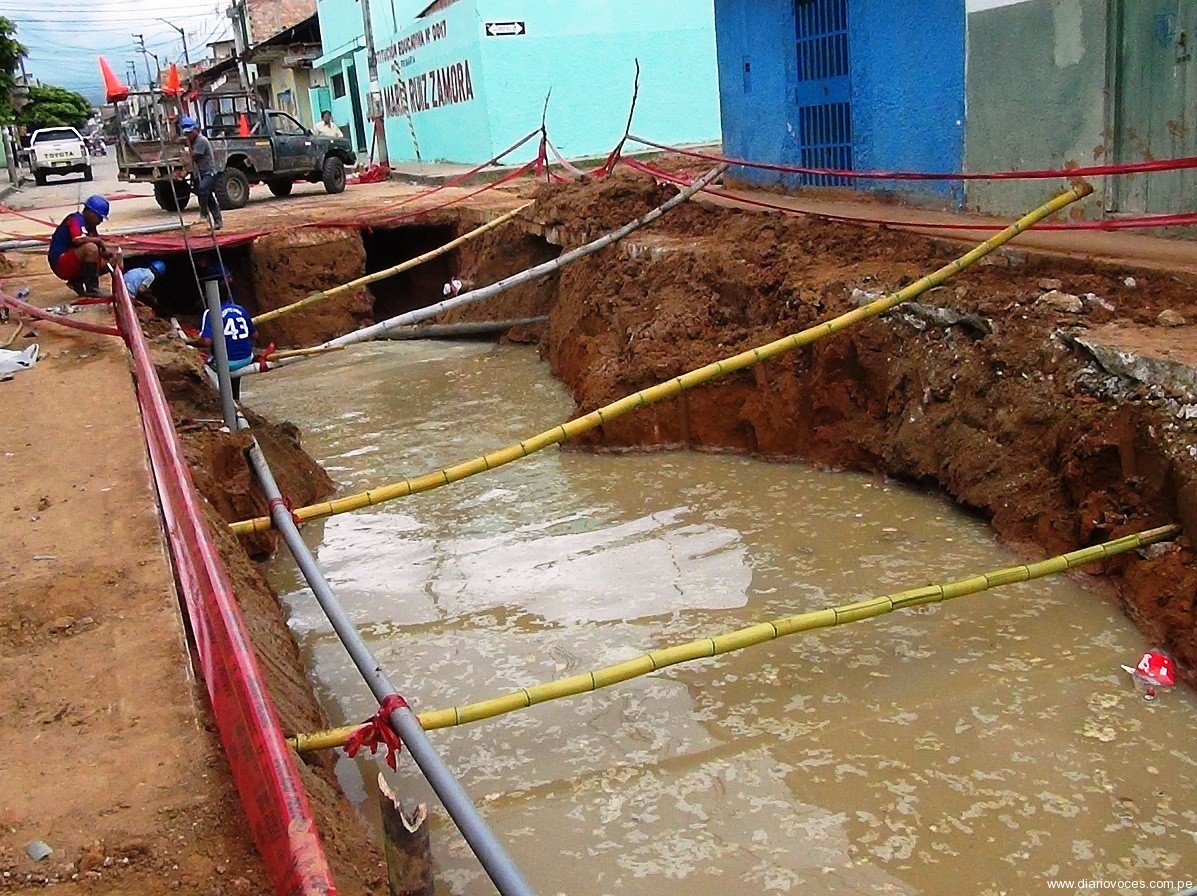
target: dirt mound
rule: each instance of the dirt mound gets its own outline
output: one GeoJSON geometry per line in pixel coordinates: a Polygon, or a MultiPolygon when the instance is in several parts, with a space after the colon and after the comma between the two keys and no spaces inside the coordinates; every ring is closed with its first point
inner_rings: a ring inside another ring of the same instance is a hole
{"type": "MultiPolygon", "coordinates": [[[[290,423],[274,424],[246,410],[253,432],[222,433],[220,399],[202,372],[199,354],[187,348],[170,335],[153,342],[156,367],[166,393],[195,485],[207,504],[210,526],[228,571],[285,732],[320,730],[329,724],[308,685],[305,664],[290,633],[285,612],[272,588],[247,554],[268,554],[277,546],[276,533],[261,533],[240,541],[227,529],[228,522],[268,513],[268,502],[255,480],[245,453],[256,436],[284,493],[299,506],[322,498],[333,492],[333,484],[321,467],[301,449],[298,430],[290,423]]],[[[385,891],[385,869],[376,845],[337,787],[330,753],[308,755],[299,767],[340,891],[350,893],[373,893],[385,891]]]]}
{"type": "MultiPolygon", "coordinates": [[[[246,409],[252,432],[223,433],[219,395],[206,380],[199,354],[187,348],[172,337],[160,337],[154,345],[156,367],[171,408],[198,491],[227,523],[268,514],[268,501],[255,480],[245,453],[256,436],[283,491],[299,507],[331,494],[335,487],[323,469],[302,450],[298,428],[289,423],[273,424],[246,409]]],[[[247,537],[245,548],[253,555],[271,554],[277,547],[277,534],[270,532],[247,537]]]]}
{"type": "Polygon", "coordinates": [[[588,178],[578,182],[548,184],[541,186],[535,195],[536,204],[532,211],[532,219],[545,226],[567,226],[588,230],[598,235],[617,228],[675,196],[679,191],[676,187],[653,183],[642,176],[623,168],[617,168],[610,176],[599,180],[588,178]]]}
{"type": "MultiPolygon", "coordinates": [[[[244,302],[253,315],[297,302],[317,291],[338,286],[365,275],[366,253],[360,233],[354,229],[294,229],[269,234],[256,240],[250,250],[256,302],[244,302]]],[[[262,325],[261,340],[283,346],[311,346],[373,322],[373,296],[364,286],[262,325]]]]}
{"type": "MultiPolygon", "coordinates": [[[[1027,254],[1010,248],[921,297],[922,306],[906,308],[604,426],[587,441],[594,446],[675,446],[734,450],[878,472],[944,491],[990,518],[999,535],[1053,553],[1163,523],[1196,518],[1197,462],[1189,450],[1197,440],[1197,425],[1177,412],[1189,398],[1108,374],[1069,340],[1111,321],[1151,329],[1165,308],[1197,320],[1197,291],[1189,277],[1027,254]]],[[[691,369],[806,328],[854,307],[853,292],[891,292],[963,253],[957,244],[892,230],[689,205],[619,245],[565,269],[541,350],[586,411],[691,369]]],[[[1197,575],[1190,534],[1176,543],[1107,562],[1129,615],[1149,637],[1176,652],[1191,681],[1197,664],[1194,600],[1197,575]]],[[[659,203],[671,190],[625,175],[604,182],[542,188],[534,218],[575,240],[617,226],[659,203]]]]}

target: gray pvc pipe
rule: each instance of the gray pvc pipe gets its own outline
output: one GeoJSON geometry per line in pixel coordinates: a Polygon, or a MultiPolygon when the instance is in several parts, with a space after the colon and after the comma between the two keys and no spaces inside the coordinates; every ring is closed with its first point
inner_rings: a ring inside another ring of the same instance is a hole
{"type": "MultiPolygon", "coordinates": [[[[721,163],[664,203],[625,225],[589,243],[565,253],[557,258],[485,286],[410,312],[399,315],[322,343],[317,348],[339,347],[369,341],[383,336],[389,331],[433,317],[449,309],[481,301],[528,282],[556,273],[564,266],[596,252],[655,220],[683,203],[719,177],[730,166],[721,163]]],[[[270,370],[304,360],[306,356],[294,356],[271,362],[270,370]]],[[[235,377],[248,376],[260,372],[259,366],[251,365],[233,373],[235,377]]]]}
{"type": "MultiPolygon", "coordinates": [[[[166,225],[156,224],[129,228],[113,231],[107,231],[102,236],[112,238],[127,236],[150,234],[172,231],[176,229],[174,223],[166,225]]],[[[48,239],[14,239],[0,242],[0,251],[34,248],[46,248],[48,244],[48,239]]]]}
{"type": "Polygon", "coordinates": [[[205,280],[204,288],[209,320],[209,327],[212,337],[213,357],[215,364],[223,417],[230,432],[235,432],[238,427],[238,415],[235,401],[232,394],[227,345],[224,337],[220,295],[220,285],[218,280],[205,280]]]}
{"type": "Polygon", "coordinates": [[[546,322],[549,316],[539,316],[504,321],[472,322],[454,324],[417,326],[389,331],[383,338],[391,340],[411,340],[453,338],[463,336],[492,334],[516,327],[546,322]]]}
{"type": "MultiPolygon", "coordinates": [[[[390,721],[499,892],[505,896],[534,896],[534,892],[474,805],[465,790],[435,750],[415,715],[410,709],[402,708],[392,713],[390,721]]],[[[256,439],[249,451],[250,460],[272,505],[271,516],[325,614],[378,702],[398,693],[344,611],[303,539],[288,509],[277,502],[283,497],[256,439]]],[[[248,429],[248,421],[238,414],[241,426],[248,429]]]]}

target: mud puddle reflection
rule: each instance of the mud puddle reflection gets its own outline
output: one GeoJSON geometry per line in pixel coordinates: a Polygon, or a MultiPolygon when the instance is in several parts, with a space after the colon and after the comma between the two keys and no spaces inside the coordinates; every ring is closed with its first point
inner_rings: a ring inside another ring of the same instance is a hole
{"type": "MultiPolygon", "coordinates": [[[[1043,580],[827,632],[788,639],[432,737],[540,893],[724,896],[731,885],[745,892],[1027,894],[1055,879],[1175,880],[1197,877],[1197,756],[1189,730],[1197,705],[1186,691],[1146,704],[1118,667],[1135,661],[1147,645],[1109,601],[1067,580],[1043,580]]],[[[304,528],[332,584],[386,668],[418,709],[444,708],[623,660],[650,649],[776,617],[1008,565],[1014,560],[982,524],[932,497],[871,477],[703,454],[596,455],[551,449],[533,458],[446,488],[304,528]]],[[[348,493],[475,456],[566,420],[573,403],[530,349],[441,343],[368,345],[252,381],[245,397],[254,408],[300,425],[306,447],[348,493]]],[[[359,721],[376,708],[291,563],[280,557],[270,570],[334,722],[359,721]]],[[[494,891],[442,813],[434,835],[442,894],[490,894],[494,891]]],[[[437,804],[408,758],[401,767],[398,792],[437,804]]],[[[357,764],[341,760],[342,779],[373,813],[357,764]]]]}

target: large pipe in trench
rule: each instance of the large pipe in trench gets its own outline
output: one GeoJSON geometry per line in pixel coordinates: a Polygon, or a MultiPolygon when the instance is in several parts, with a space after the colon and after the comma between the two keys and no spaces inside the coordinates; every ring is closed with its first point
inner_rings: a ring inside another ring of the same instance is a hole
{"type": "MultiPolygon", "coordinates": [[[[426,307],[402,314],[322,343],[317,348],[330,348],[360,343],[380,338],[390,331],[434,317],[447,310],[491,298],[518,286],[553,274],[565,266],[603,249],[662,216],[683,203],[715,180],[727,169],[728,165],[719,165],[696,180],[692,184],[664,203],[621,227],[587,244],[569,251],[555,259],[475,290],[469,291],[426,307]]],[[[234,377],[249,376],[262,371],[262,365],[251,365],[233,372],[234,377]]],[[[304,356],[295,356],[268,363],[267,370],[304,360],[304,356]]]]}
{"type": "Polygon", "coordinates": [[[548,322],[548,315],[500,321],[468,322],[453,324],[418,326],[393,330],[387,333],[383,339],[394,340],[451,339],[464,337],[500,333],[515,327],[531,325],[548,322]]]}
{"type": "Polygon", "coordinates": [[[230,432],[234,432],[238,427],[239,416],[233,395],[227,344],[225,338],[220,293],[220,282],[216,279],[208,279],[203,282],[210,332],[212,337],[213,357],[224,421],[230,432]]]}
{"type": "MultiPolygon", "coordinates": [[[[158,224],[141,226],[106,232],[102,235],[106,238],[119,238],[125,236],[143,235],[167,232],[176,230],[174,223],[167,225],[158,224]]],[[[12,239],[0,242],[0,251],[5,251],[34,248],[45,249],[49,241],[49,237],[31,238],[12,239]]]]}
{"type": "MultiPolygon", "coordinates": [[[[450,769],[436,752],[414,713],[404,705],[391,713],[389,720],[500,893],[504,896],[533,896],[533,891],[450,769]]],[[[283,501],[281,492],[256,439],[249,450],[249,458],[268,498],[275,526],[280,532],[317,600],[371,691],[380,704],[398,692],[374,657],[338,601],[283,501]]],[[[237,415],[240,428],[250,428],[244,416],[237,415]]]]}

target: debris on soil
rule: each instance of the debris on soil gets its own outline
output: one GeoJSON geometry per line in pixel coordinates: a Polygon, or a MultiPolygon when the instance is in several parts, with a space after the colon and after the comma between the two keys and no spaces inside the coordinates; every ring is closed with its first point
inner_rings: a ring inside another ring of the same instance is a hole
{"type": "Polygon", "coordinates": [[[1079,314],[1084,310],[1084,304],[1077,296],[1054,290],[1042,295],[1036,304],[1048,309],[1066,313],[1079,314]]]}
{"type": "Polygon", "coordinates": [[[1187,324],[1186,317],[1171,309],[1165,309],[1157,316],[1156,321],[1160,326],[1169,327],[1182,327],[1187,324]]]}
{"type": "Polygon", "coordinates": [[[47,843],[41,840],[36,840],[29,843],[26,847],[26,852],[30,859],[35,862],[41,861],[51,855],[54,851],[47,843]]]}

